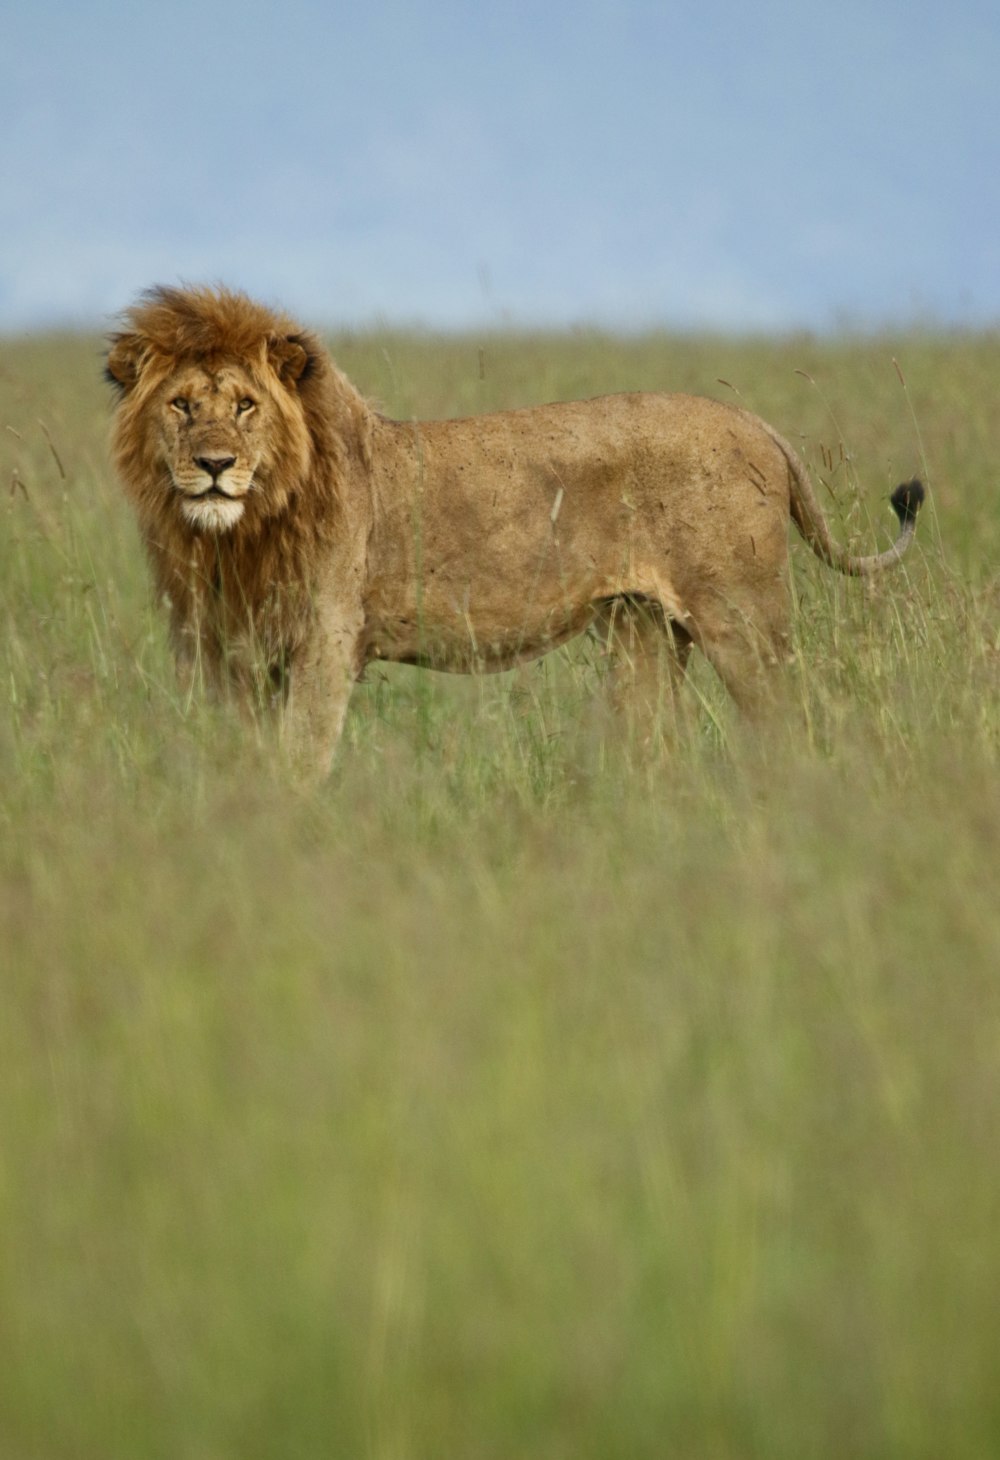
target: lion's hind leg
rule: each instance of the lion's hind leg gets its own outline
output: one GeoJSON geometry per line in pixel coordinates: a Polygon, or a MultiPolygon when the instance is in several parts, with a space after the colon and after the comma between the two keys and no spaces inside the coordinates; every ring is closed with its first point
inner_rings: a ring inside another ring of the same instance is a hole
{"type": "Polygon", "coordinates": [[[771,719],[771,712],[782,704],[787,694],[787,667],[790,660],[790,633],[788,592],[785,582],[777,581],[769,594],[739,598],[717,594],[698,605],[692,622],[696,643],[709,661],[746,721],[752,723],[771,719]]]}
{"type": "Polygon", "coordinates": [[[680,710],[679,699],[693,638],[679,622],[669,617],[660,601],[639,595],[621,595],[601,603],[593,628],[604,646],[609,665],[608,684],[611,703],[620,724],[633,747],[649,749],[674,739],[678,730],[680,710]]]}

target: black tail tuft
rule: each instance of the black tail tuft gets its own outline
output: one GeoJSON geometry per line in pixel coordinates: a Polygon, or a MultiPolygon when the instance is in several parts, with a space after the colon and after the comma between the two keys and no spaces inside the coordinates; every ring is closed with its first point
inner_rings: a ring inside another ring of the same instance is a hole
{"type": "Polygon", "coordinates": [[[925,489],[920,481],[915,478],[910,481],[899,485],[891,494],[890,502],[899,519],[901,527],[914,521],[921,506],[925,499],[925,489]]]}

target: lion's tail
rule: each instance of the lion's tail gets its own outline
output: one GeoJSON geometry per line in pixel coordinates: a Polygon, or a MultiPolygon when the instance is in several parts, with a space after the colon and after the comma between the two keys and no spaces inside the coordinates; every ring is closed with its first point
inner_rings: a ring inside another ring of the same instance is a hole
{"type": "Polygon", "coordinates": [[[879,572],[897,562],[905,553],[915,532],[917,515],[925,497],[925,489],[917,478],[896,487],[889,500],[899,520],[900,528],[897,538],[890,548],[875,554],[858,556],[850,553],[833,539],[805,467],[791,446],[778,433],[768,426],[767,431],[788,460],[791,479],[790,508],[793,521],[804,539],[818,557],[835,570],[850,576],[868,576],[879,572]]]}

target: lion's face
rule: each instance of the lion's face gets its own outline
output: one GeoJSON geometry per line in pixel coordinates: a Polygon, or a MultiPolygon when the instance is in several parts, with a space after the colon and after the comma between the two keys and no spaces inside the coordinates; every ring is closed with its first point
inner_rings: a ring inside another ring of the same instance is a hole
{"type": "Polygon", "coordinates": [[[227,362],[213,371],[201,365],[188,365],[172,373],[161,385],[153,409],[160,453],[178,497],[179,510],[191,527],[220,533],[235,527],[245,512],[247,495],[260,489],[258,474],[265,475],[270,465],[270,444],[276,436],[272,397],[239,365],[227,362]]]}

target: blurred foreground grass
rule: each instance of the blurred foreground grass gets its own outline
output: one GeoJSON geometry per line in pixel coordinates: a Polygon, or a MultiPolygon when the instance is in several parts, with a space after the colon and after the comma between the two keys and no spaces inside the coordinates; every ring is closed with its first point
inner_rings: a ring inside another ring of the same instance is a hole
{"type": "Polygon", "coordinates": [[[341,365],[393,414],[449,414],[628,387],[737,394],[803,448],[840,535],[867,544],[892,532],[883,497],[916,470],[933,492],[913,557],[871,589],[836,579],[793,541],[799,644],[796,726],[773,747],[745,746],[708,671],[693,674],[693,721],[672,759],[636,767],[603,733],[596,652],[585,644],[510,676],[468,681],[389,669],[358,689],[335,780],[313,799],[290,795],[257,745],[217,709],[179,701],[133,526],[109,475],[96,340],[6,342],[0,372],[5,520],[0,538],[4,714],[0,722],[0,1112],[0,1455],[5,1460],[310,1460],[314,1457],[994,1457],[1000,1450],[1000,931],[996,886],[1000,855],[1000,512],[996,491],[1000,339],[989,336],[829,342],[578,336],[473,339],[359,336],[335,342],[341,365]]]}

